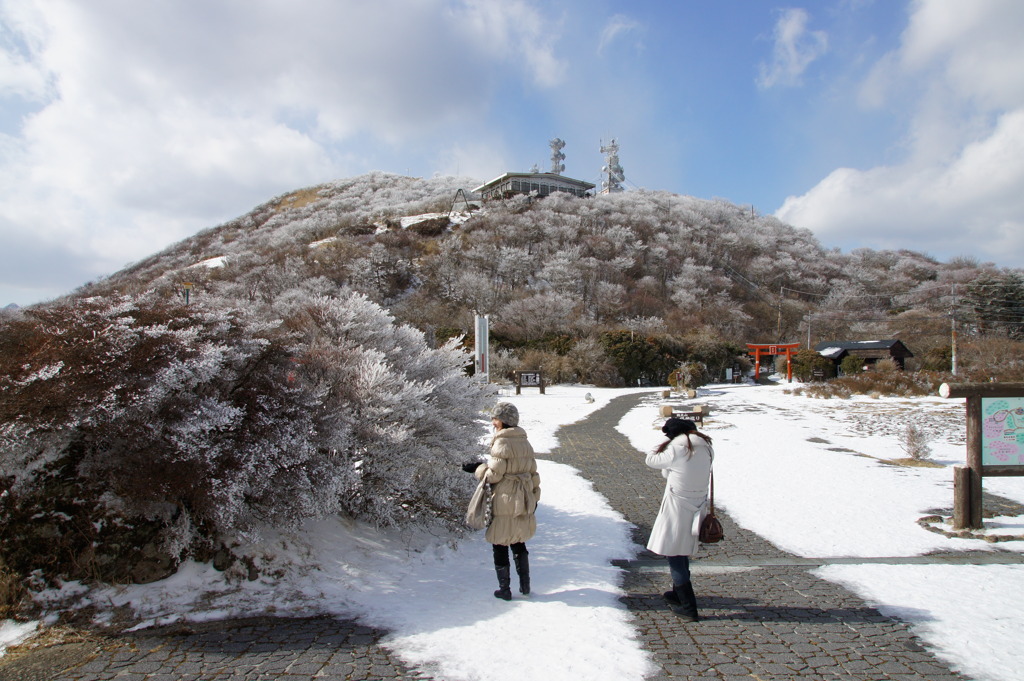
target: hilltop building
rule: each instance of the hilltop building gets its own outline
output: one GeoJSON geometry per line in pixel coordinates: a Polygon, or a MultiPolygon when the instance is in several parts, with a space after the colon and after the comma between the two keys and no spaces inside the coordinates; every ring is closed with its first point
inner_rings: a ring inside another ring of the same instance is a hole
{"type": "Polygon", "coordinates": [[[595,189],[596,184],[570,178],[554,173],[529,173],[505,173],[473,190],[477,194],[485,201],[496,199],[505,199],[517,194],[527,194],[534,192],[543,197],[555,192],[567,192],[579,197],[589,196],[591,190],[595,189]]]}
{"type": "Polygon", "coordinates": [[[566,146],[563,140],[557,138],[549,142],[552,151],[550,172],[541,172],[535,167],[529,172],[524,173],[508,172],[473,190],[484,201],[495,199],[505,199],[518,194],[529,194],[535,192],[541,197],[557,192],[565,192],[580,197],[588,197],[596,185],[592,183],[563,176],[565,154],[561,150],[566,146]]]}

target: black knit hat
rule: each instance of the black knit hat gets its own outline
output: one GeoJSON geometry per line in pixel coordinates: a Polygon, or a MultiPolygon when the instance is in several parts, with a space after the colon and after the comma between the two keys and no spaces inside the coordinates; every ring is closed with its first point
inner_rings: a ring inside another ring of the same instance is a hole
{"type": "Polygon", "coordinates": [[[662,427],[662,431],[670,440],[682,434],[696,431],[697,429],[695,422],[691,420],[683,419],[676,417],[670,417],[662,427]]]}

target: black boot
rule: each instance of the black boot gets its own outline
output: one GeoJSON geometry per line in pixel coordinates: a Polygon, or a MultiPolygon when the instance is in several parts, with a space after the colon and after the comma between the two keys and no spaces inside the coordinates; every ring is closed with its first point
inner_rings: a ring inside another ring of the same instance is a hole
{"type": "Polygon", "coordinates": [[[694,622],[699,621],[699,617],[697,607],[695,594],[692,586],[692,582],[688,582],[682,585],[674,585],[674,592],[679,604],[671,606],[673,610],[683,621],[694,622]]]}
{"type": "Polygon", "coordinates": [[[676,606],[680,605],[680,601],[674,589],[663,593],[663,598],[668,602],[670,606],[676,606]]]}
{"type": "Polygon", "coordinates": [[[512,597],[510,587],[510,566],[495,566],[499,584],[499,589],[494,591],[494,597],[504,600],[510,601],[512,597]]]}
{"type": "Polygon", "coordinates": [[[513,556],[520,585],[519,589],[521,594],[526,595],[530,594],[530,577],[528,555],[526,552],[513,556]]]}

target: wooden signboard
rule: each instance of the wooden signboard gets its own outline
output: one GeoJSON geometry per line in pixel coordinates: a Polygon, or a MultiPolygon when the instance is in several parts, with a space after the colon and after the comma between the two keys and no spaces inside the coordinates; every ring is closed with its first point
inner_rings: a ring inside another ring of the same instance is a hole
{"type": "Polygon", "coordinates": [[[538,387],[541,394],[545,394],[545,387],[541,371],[516,371],[515,376],[516,394],[519,395],[522,387],[538,387]]]}
{"type": "Polygon", "coordinates": [[[967,457],[966,466],[957,466],[954,471],[954,528],[982,528],[982,479],[986,476],[1024,476],[1024,383],[985,383],[981,384],[942,384],[938,394],[945,398],[966,398],[966,439],[967,457]]]}

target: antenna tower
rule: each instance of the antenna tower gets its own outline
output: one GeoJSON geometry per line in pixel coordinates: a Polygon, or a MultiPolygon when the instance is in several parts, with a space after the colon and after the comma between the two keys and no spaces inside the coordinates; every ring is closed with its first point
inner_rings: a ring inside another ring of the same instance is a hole
{"type": "Polygon", "coordinates": [[[564,163],[561,162],[565,160],[565,155],[562,151],[566,144],[561,138],[555,138],[549,142],[552,151],[551,162],[552,162],[551,171],[554,174],[561,174],[565,169],[564,163]]]}
{"type": "Polygon", "coordinates": [[[608,145],[602,144],[600,148],[601,152],[606,155],[605,165],[602,168],[603,177],[601,194],[623,192],[622,182],[625,180],[624,171],[619,162],[618,154],[619,148],[617,141],[613,138],[608,145]]]}

